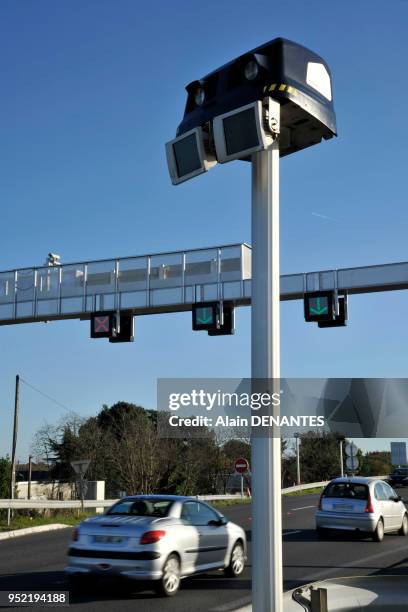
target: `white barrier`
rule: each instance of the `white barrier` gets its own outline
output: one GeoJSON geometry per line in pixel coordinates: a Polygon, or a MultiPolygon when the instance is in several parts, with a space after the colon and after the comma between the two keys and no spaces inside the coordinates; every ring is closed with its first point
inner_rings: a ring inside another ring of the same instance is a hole
{"type": "MultiPolygon", "coordinates": [[[[7,499],[0,499],[0,509],[77,509],[81,509],[81,500],[69,500],[65,501],[53,500],[13,499],[15,500],[7,499]]],[[[118,500],[84,500],[84,508],[90,508],[108,507],[118,500]]]]}
{"type": "MultiPolygon", "coordinates": [[[[282,489],[282,494],[292,493],[293,492],[311,489],[324,487],[331,481],[323,481],[321,482],[311,483],[292,486],[292,487],[282,489]]],[[[383,480],[387,479],[389,475],[383,475],[379,476],[372,476],[372,478],[383,480]]]]}
{"type": "Polygon", "coordinates": [[[323,481],[321,482],[304,484],[302,485],[298,485],[287,488],[283,488],[282,490],[282,494],[284,494],[316,488],[324,487],[331,481],[323,481]]]}
{"type": "MultiPolygon", "coordinates": [[[[81,509],[81,500],[69,500],[65,501],[53,500],[0,499],[0,509],[81,509]]],[[[286,494],[299,491],[323,487],[327,485],[329,481],[323,481],[321,482],[309,483],[282,489],[282,494],[286,494]]],[[[111,499],[109,500],[84,500],[84,508],[102,508],[109,507],[119,500],[117,499],[111,499]]],[[[195,497],[204,501],[240,500],[240,494],[232,495],[199,495],[195,497]]],[[[372,478],[385,479],[388,476],[376,476],[372,478]]]]}
{"type": "MultiPolygon", "coordinates": [[[[0,499],[0,509],[81,509],[81,500],[69,500],[65,501],[53,500],[13,499],[0,499]]],[[[119,500],[117,499],[111,499],[109,500],[84,500],[84,508],[95,508],[110,507],[119,500]]],[[[233,500],[240,500],[240,495],[204,495],[202,496],[195,496],[199,499],[206,501],[233,500]]]]}

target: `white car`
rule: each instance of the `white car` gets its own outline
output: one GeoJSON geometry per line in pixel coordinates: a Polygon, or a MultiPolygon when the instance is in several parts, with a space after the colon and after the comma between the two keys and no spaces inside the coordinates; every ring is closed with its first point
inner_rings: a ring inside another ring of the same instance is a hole
{"type": "Polygon", "coordinates": [[[396,532],[405,537],[408,533],[408,512],[400,496],[385,482],[376,478],[351,477],[353,478],[336,478],[327,485],[321,495],[318,509],[315,516],[317,533],[323,537],[329,529],[365,532],[370,534],[377,542],[383,541],[384,533],[396,532]]]}
{"type": "Polygon", "coordinates": [[[175,595],[179,588],[181,579],[196,573],[222,568],[231,577],[239,576],[243,572],[246,558],[246,538],[244,530],[207,504],[194,498],[162,495],[140,495],[121,499],[103,515],[85,520],[74,530],[68,553],[68,562],[65,570],[73,587],[79,586],[81,579],[91,575],[115,575],[137,580],[151,580],[154,587],[160,594],[167,596],[175,595]]]}

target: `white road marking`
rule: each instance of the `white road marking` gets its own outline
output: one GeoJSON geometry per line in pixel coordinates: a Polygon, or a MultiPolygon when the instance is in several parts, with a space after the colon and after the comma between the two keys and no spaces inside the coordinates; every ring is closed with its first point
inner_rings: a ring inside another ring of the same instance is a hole
{"type": "Polygon", "coordinates": [[[343,564],[334,569],[330,569],[313,575],[309,578],[310,577],[305,577],[305,583],[307,582],[320,580],[335,577],[337,577],[339,573],[339,570],[348,568],[357,567],[361,565],[378,559],[384,557],[392,555],[401,552],[407,552],[407,546],[405,543],[404,545],[374,554],[369,556],[356,559],[348,563],[343,564]]]}
{"type": "Polygon", "coordinates": [[[302,507],[290,509],[287,511],[294,511],[306,509],[312,508],[316,508],[316,506],[314,505],[310,505],[308,506],[302,507]]]}

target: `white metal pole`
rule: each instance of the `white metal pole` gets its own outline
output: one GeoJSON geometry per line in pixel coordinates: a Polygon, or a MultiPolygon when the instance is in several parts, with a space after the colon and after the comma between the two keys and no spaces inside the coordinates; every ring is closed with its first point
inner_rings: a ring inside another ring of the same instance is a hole
{"type": "Polygon", "coordinates": [[[242,472],[241,475],[241,483],[240,481],[241,489],[241,499],[243,499],[243,486],[244,478],[242,472]]]}
{"type": "MultiPolygon", "coordinates": [[[[252,287],[251,310],[251,361],[252,379],[275,379],[280,391],[280,316],[279,225],[279,145],[276,141],[271,149],[252,155],[252,287]]],[[[279,430],[275,429],[274,435],[258,437],[254,434],[252,440],[251,460],[252,478],[252,604],[254,612],[282,612],[283,583],[282,576],[282,528],[281,505],[281,444],[279,430]]]]}
{"type": "Polygon", "coordinates": [[[300,446],[299,442],[300,442],[299,438],[299,434],[297,434],[296,437],[296,452],[297,472],[297,485],[301,485],[300,468],[300,446]]]}
{"type": "Polygon", "coordinates": [[[343,441],[341,438],[339,442],[340,450],[340,461],[341,473],[341,477],[344,477],[344,473],[343,458],[343,441]]]}

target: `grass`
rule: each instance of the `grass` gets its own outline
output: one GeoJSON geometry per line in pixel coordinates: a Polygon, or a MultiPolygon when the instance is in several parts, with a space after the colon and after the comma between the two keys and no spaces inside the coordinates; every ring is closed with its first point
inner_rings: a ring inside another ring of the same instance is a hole
{"type": "Polygon", "coordinates": [[[318,494],[322,492],[324,488],[325,487],[315,487],[315,488],[285,493],[284,496],[300,496],[305,495],[318,494]]]}
{"type": "Polygon", "coordinates": [[[65,524],[69,526],[74,526],[86,518],[95,515],[91,514],[61,513],[53,514],[53,516],[44,517],[42,516],[31,517],[26,515],[19,515],[15,512],[15,516],[12,518],[10,526],[7,526],[7,518],[0,518],[0,533],[8,531],[59,523],[60,524],[65,524]]]}
{"type": "Polygon", "coordinates": [[[217,508],[221,508],[234,505],[241,504],[250,504],[252,500],[250,499],[252,498],[244,497],[242,500],[239,496],[237,499],[223,500],[217,500],[211,501],[210,499],[207,503],[217,508]]]}

